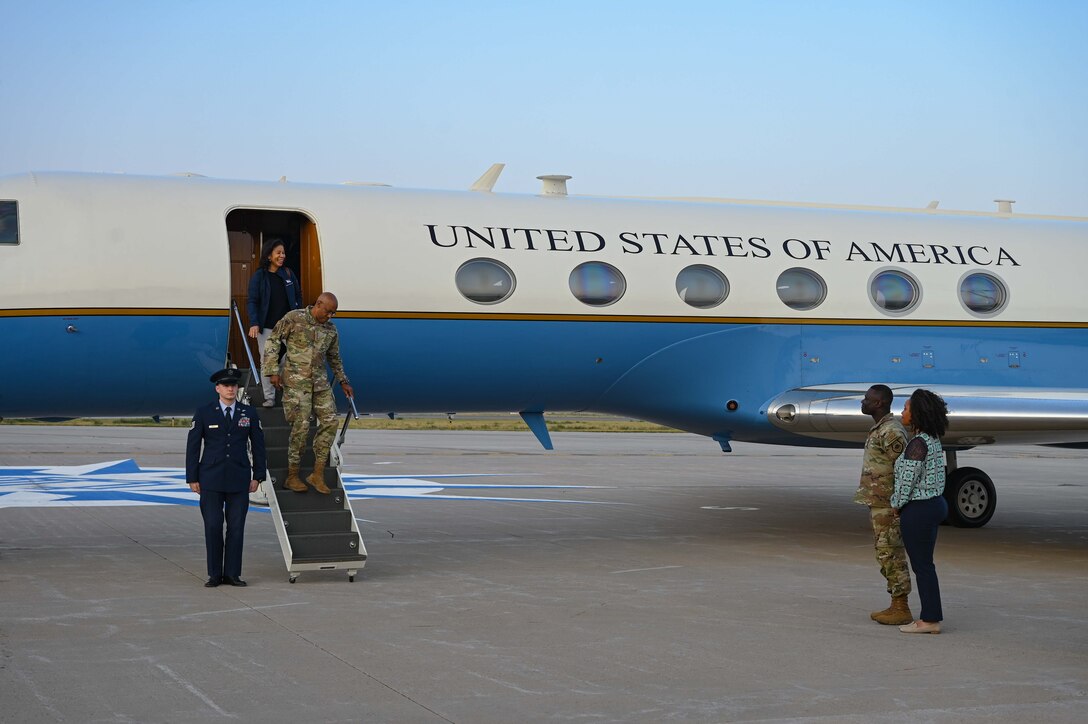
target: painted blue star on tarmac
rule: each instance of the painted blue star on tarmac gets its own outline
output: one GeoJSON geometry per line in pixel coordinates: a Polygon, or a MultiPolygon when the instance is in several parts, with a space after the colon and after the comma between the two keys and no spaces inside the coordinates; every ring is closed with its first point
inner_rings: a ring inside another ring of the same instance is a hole
{"type": "MultiPolygon", "coordinates": [[[[77,466],[46,466],[0,467],[0,508],[15,507],[198,505],[198,496],[189,490],[183,468],[142,468],[132,459],[77,466]]],[[[442,494],[446,490],[567,490],[594,489],[600,486],[462,483],[446,482],[453,479],[488,478],[514,474],[384,475],[366,475],[347,473],[343,475],[344,487],[350,499],[370,499],[385,498],[536,503],[570,503],[595,504],[599,502],[549,498],[503,497],[492,495],[442,494]]]]}

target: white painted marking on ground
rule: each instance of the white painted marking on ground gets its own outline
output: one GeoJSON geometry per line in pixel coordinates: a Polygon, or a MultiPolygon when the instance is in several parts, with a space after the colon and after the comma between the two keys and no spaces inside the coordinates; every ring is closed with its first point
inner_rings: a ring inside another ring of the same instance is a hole
{"type": "Polygon", "coordinates": [[[756,507],[736,506],[701,506],[701,509],[706,510],[728,510],[751,511],[760,510],[756,507]]]}
{"type": "Polygon", "coordinates": [[[611,574],[616,574],[659,570],[681,568],[684,566],[676,565],[668,565],[666,566],[652,567],[648,568],[628,569],[616,571],[612,571],[611,574]]]}
{"type": "Polygon", "coordinates": [[[230,718],[237,718],[236,715],[228,713],[217,705],[206,695],[191,683],[185,680],[169,668],[161,664],[156,664],[156,667],[193,694],[202,700],[207,706],[215,711],[222,716],[230,718]]]}
{"type": "Polygon", "coordinates": [[[257,611],[288,606],[309,605],[309,602],[295,602],[293,603],[288,603],[263,606],[249,606],[237,608],[196,612],[175,617],[170,620],[182,620],[189,619],[200,616],[239,612],[257,611]]]}

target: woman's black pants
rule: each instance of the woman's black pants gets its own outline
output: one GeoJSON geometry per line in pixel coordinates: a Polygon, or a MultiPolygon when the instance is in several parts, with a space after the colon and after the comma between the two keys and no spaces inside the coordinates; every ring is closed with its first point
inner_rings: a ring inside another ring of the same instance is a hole
{"type": "Polygon", "coordinates": [[[942,495],[928,499],[909,502],[900,512],[900,524],[904,545],[916,578],[916,586],[921,602],[920,620],[928,622],[940,622],[943,618],[939,585],[933,558],[939,525],[946,518],[948,511],[947,504],[942,495]]]}

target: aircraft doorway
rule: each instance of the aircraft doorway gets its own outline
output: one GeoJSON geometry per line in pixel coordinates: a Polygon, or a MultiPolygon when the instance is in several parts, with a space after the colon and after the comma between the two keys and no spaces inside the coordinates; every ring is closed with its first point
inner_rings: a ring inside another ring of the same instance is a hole
{"type": "MultiPolygon", "coordinates": [[[[227,214],[226,223],[230,252],[231,300],[237,304],[246,330],[258,321],[250,320],[246,311],[248,285],[251,277],[259,267],[261,248],[266,241],[275,238],[283,242],[286,254],[285,266],[295,272],[300,282],[303,305],[311,305],[322,291],[322,274],[319,242],[315,222],[302,212],[258,209],[235,209],[227,214]]],[[[242,344],[248,344],[254,359],[260,365],[256,340],[239,334],[232,313],[228,345],[228,359],[239,368],[249,368],[249,361],[242,344]]]]}

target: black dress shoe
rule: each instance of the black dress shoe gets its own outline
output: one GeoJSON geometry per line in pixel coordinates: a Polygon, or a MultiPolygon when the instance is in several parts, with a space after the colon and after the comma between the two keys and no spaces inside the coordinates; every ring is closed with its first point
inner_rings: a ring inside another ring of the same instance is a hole
{"type": "Polygon", "coordinates": [[[218,577],[209,577],[204,584],[204,587],[216,587],[220,585],[221,581],[224,581],[225,579],[218,577]]]}
{"type": "Polygon", "coordinates": [[[247,586],[247,582],[238,577],[223,576],[221,580],[223,584],[234,586],[242,587],[247,586]]]}

